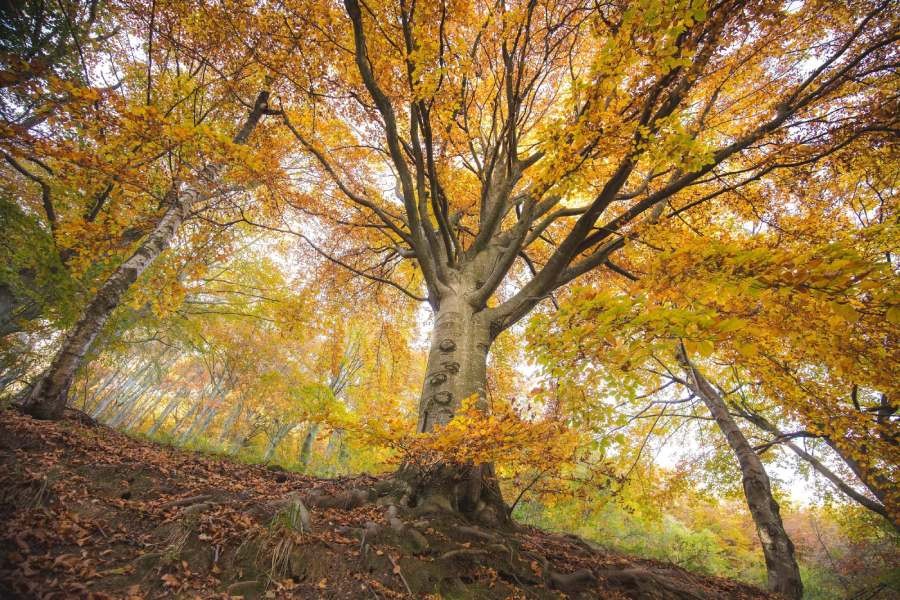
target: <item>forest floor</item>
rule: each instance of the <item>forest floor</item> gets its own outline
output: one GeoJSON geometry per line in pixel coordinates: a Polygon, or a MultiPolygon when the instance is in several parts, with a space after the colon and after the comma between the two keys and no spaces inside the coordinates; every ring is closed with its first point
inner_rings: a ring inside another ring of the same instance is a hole
{"type": "Polygon", "coordinates": [[[772,598],[768,593],[732,580],[698,575],[666,563],[612,554],[577,538],[520,526],[501,531],[474,526],[451,514],[406,515],[389,506],[368,503],[355,507],[316,508],[316,499],[374,485],[376,477],[321,479],[184,451],[138,440],[72,415],[59,423],[37,421],[9,409],[0,412],[0,598],[442,598],[702,598],[755,599],[772,598]]]}

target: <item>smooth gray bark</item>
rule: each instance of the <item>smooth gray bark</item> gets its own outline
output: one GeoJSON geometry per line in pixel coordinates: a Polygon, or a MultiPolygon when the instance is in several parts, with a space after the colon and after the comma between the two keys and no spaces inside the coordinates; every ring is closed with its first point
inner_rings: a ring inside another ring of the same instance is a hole
{"type": "Polygon", "coordinates": [[[803,594],[803,586],[794,553],[794,546],[786,532],[780,514],[779,507],[772,494],[770,481],[762,462],[732,417],[724,400],[716,388],[709,382],[689,359],[682,346],[679,353],[679,359],[687,374],[690,388],[705,404],[734,452],[741,469],[743,487],[749,510],[754,521],[763,550],[767,571],[769,589],[791,600],[799,600],[803,594]]]}
{"type": "Polygon", "coordinates": [[[492,341],[489,331],[489,325],[483,314],[479,313],[460,295],[452,295],[442,299],[439,310],[435,314],[425,378],[420,398],[418,432],[429,432],[439,425],[446,425],[457,411],[464,399],[474,395],[481,407],[486,408],[486,375],[488,352],[492,341]]]}
{"type": "Polygon", "coordinates": [[[319,424],[314,422],[307,427],[301,447],[299,459],[300,464],[305,468],[309,465],[312,452],[312,447],[317,435],[319,428],[319,424]]]}

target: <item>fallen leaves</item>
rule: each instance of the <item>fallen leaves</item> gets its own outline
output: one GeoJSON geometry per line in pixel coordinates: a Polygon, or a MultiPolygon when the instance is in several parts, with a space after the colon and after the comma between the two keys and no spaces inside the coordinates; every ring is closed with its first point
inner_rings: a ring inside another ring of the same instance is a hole
{"type": "MultiPolygon", "coordinates": [[[[267,469],[195,455],[134,440],[106,428],[90,428],[71,422],[54,423],[34,421],[11,411],[1,411],[0,426],[0,519],[7,525],[0,535],[0,597],[126,599],[132,600],[171,597],[222,598],[224,593],[256,594],[266,598],[317,597],[375,597],[393,599],[410,598],[417,589],[416,570],[423,565],[438,566],[442,552],[460,548],[467,557],[478,555],[478,561],[459,560],[468,577],[500,598],[519,597],[499,572],[507,555],[453,527],[434,522],[422,526],[435,550],[433,555],[412,556],[388,542],[370,540],[363,553],[353,531],[363,531],[367,523],[385,525],[385,509],[370,503],[350,510],[331,508],[312,511],[312,531],[290,532],[289,554],[282,558],[288,572],[266,583],[270,563],[273,515],[287,493],[333,493],[374,484],[377,480],[368,476],[338,480],[314,479],[286,472],[287,485],[277,483],[267,469]],[[42,502],[25,506],[16,500],[31,497],[43,486],[42,502]],[[135,492],[132,500],[123,501],[120,497],[124,485],[135,492]]],[[[517,535],[519,550],[544,556],[559,573],[610,565],[608,557],[588,553],[568,539],[526,528],[517,535]]],[[[545,567],[537,558],[530,564],[539,582],[545,567]]],[[[720,589],[708,579],[701,579],[711,589],[720,589]]],[[[765,597],[754,592],[748,598],[765,597]]]]}

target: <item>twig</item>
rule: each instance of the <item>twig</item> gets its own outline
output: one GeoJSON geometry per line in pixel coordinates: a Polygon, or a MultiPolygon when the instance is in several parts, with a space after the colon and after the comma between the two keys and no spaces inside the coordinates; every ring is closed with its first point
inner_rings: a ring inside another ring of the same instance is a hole
{"type": "Polygon", "coordinates": [[[394,568],[394,570],[399,576],[411,597],[415,597],[404,575],[403,574],[398,562],[396,560],[391,554],[388,554],[390,560],[394,568]]]}

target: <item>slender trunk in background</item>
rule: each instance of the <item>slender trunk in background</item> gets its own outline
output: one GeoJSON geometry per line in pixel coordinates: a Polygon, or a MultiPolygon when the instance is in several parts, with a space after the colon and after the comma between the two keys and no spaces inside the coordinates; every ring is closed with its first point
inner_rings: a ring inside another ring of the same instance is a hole
{"type": "Polygon", "coordinates": [[[110,385],[116,380],[123,370],[123,366],[119,366],[116,370],[101,381],[88,393],[88,390],[85,391],[85,395],[83,403],[83,410],[88,413],[91,414],[101,396],[110,385]]]}
{"type": "Polygon", "coordinates": [[[313,422],[307,428],[301,447],[299,460],[304,469],[308,466],[311,458],[312,447],[319,429],[319,423],[313,422]]]}
{"type": "Polygon", "coordinates": [[[205,432],[212,420],[219,411],[218,406],[209,406],[204,412],[201,417],[196,420],[194,425],[188,433],[184,436],[184,440],[180,443],[185,444],[189,443],[205,432]]]}
{"type": "MultiPolygon", "coordinates": [[[[208,164],[201,171],[199,180],[204,182],[203,190],[187,185],[182,191],[175,185],[166,196],[167,210],[132,255],[119,266],[102,285],[96,295],[88,304],[80,319],[68,334],[49,367],[22,400],[22,407],[27,414],[40,419],[59,419],[65,410],[69,391],[76,372],[103,327],[126,293],[139,277],[168,246],[195,204],[209,195],[209,190],[215,186],[223,170],[223,165],[208,164]]],[[[244,143],[267,109],[268,91],[260,93],[248,119],[234,139],[234,143],[244,143]]]]}
{"type": "Polygon", "coordinates": [[[164,394],[164,390],[160,390],[155,393],[147,397],[144,402],[139,405],[122,425],[122,430],[129,431],[140,426],[147,414],[156,406],[164,394]]]}
{"type": "Polygon", "coordinates": [[[104,406],[104,410],[99,412],[96,418],[103,419],[111,426],[131,398],[141,393],[142,385],[142,380],[136,379],[128,379],[121,390],[112,390],[104,406]]]}
{"type": "Polygon", "coordinates": [[[180,418],[176,417],[175,427],[171,430],[171,435],[174,439],[177,434],[178,435],[183,425],[187,424],[189,428],[192,420],[202,405],[202,397],[192,404],[187,412],[180,418]]]}
{"type": "Polygon", "coordinates": [[[786,532],[780,514],[779,507],[772,494],[770,480],[760,459],[732,417],[722,396],[691,362],[682,346],[679,352],[679,360],[687,373],[691,390],[704,402],[737,458],[742,474],[743,487],[750,512],[755,523],[763,550],[767,571],[769,589],[791,600],[799,600],[803,594],[803,586],[794,553],[794,546],[786,532]]]}
{"type": "Polygon", "coordinates": [[[127,396],[120,398],[117,404],[118,410],[107,420],[107,425],[114,428],[118,428],[137,406],[142,398],[146,396],[149,389],[153,385],[151,381],[145,381],[143,385],[136,386],[127,396]]]}
{"type": "Polygon", "coordinates": [[[177,444],[182,445],[186,443],[193,435],[199,424],[203,422],[208,412],[213,409],[209,404],[209,400],[202,397],[198,400],[196,411],[187,429],[178,437],[177,444]]]}
{"type": "Polygon", "coordinates": [[[223,424],[219,439],[219,444],[224,445],[228,439],[232,436],[232,433],[243,411],[243,401],[238,400],[234,406],[223,424]]]}
{"type": "Polygon", "coordinates": [[[821,474],[835,485],[839,490],[862,506],[884,517],[890,521],[896,529],[900,530],[900,516],[896,512],[892,514],[888,510],[885,505],[873,500],[858,492],[849,485],[814,456],[805,451],[795,443],[789,440],[784,443],[796,454],[811,465],[821,474]]]}
{"type": "Polygon", "coordinates": [[[274,435],[270,439],[264,454],[263,462],[268,463],[274,455],[275,451],[282,441],[295,426],[295,424],[283,424],[278,426],[274,435]]]}
{"type": "Polygon", "coordinates": [[[184,392],[180,392],[173,397],[148,431],[147,435],[152,437],[157,433],[173,410],[178,406],[186,395],[184,392]]]}
{"type": "Polygon", "coordinates": [[[180,445],[185,444],[194,437],[197,430],[205,422],[207,422],[211,411],[214,415],[217,410],[216,406],[219,400],[221,393],[214,384],[208,384],[200,393],[195,409],[193,417],[188,427],[178,438],[176,443],[180,445]]]}
{"type": "Polygon", "coordinates": [[[125,393],[134,386],[136,381],[142,379],[150,368],[151,363],[147,362],[135,373],[130,376],[126,375],[124,381],[120,384],[109,386],[104,395],[98,396],[96,405],[90,412],[91,417],[98,419],[108,408],[116,398],[125,393]]]}

